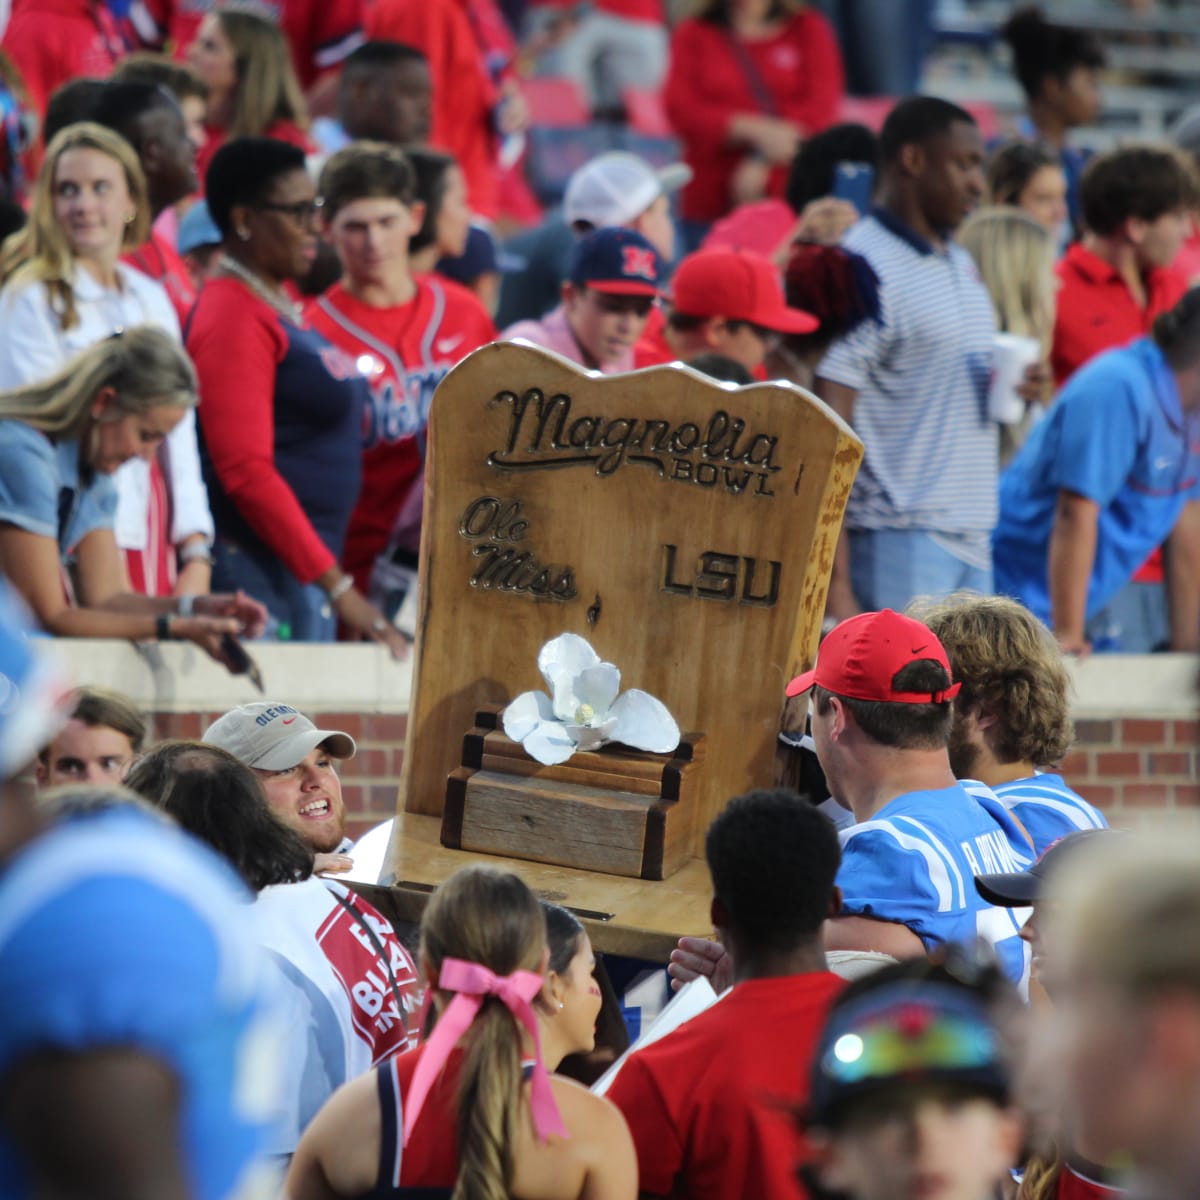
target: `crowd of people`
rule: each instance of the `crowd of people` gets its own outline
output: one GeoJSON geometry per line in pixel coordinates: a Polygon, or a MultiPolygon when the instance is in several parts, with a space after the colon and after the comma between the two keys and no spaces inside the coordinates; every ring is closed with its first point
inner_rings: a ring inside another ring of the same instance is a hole
{"type": "Polygon", "coordinates": [[[0,162],[4,201],[0,273],[1,564],[48,633],[188,638],[228,661],[226,635],[300,641],[372,639],[400,658],[413,635],[428,415],[437,384],[464,356],[499,337],[528,340],[605,375],[681,360],[725,382],[784,380],[809,388],[852,425],[866,447],[834,564],[826,623],[962,588],[1017,597],[1073,652],[1195,650],[1200,642],[1200,516],[1194,375],[1197,178],[1192,115],[1180,119],[1176,145],[1131,144],[1088,158],[1072,132],[1098,119],[1105,52],[1096,37],[1020,8],[1002,29],[1028,109],[1011,138],[986,141],[971,112],[931,95],[897,100],[878,131],[841,120],[847,60],[859,75],[863,51],[849,32],[855,6],[716,0],[667,30],[657,0],[578,13],[539,3],[520,15],[487,0],[327,4],[312,21],[285,3],[274,20],[238,5],[183,12],[137,0],[131,7],[17,0],[0,42],[13,135],[0,162]],[[533,156],[522,82],[569,70],[598,118],[611,122],[656,87],[681,158],[663,167],[625,148],[594,153],[565,180],[561,208],[540,215],[521,171],[533,156]],[[174,341],[194,378],[166,383],[116,335],[138,341],[151,329],[174,341]],[[124,405],[147,386],[159,402],[137,417],[124,405]]]}
{"type": "Polygon", "coordinates": [[[1016,601],[965,592],[912,610],[865,613],[837,625],[788,694],[812,693],[811,738],[825,788],[756,790],[730,799],[704,839],[715,941],[683,937],[668,966],[676,987],[709,986],[718,998],[665,1036],[630,1048],[596,1087],[588,1087],[629,1043],[610,984],[579,918],[536,896],[511,869],[469,864],[440,882],[414,931],[394,926],[357,889],[337,766],[358,749],[346,732],[319,727],[286,701],[246,703],[223,714],[197,740],[148,743],[146,722],[127,698],[98,687],[69,692],[32,647],[22,610],[2,591],[0,669],[23,700],[0,713],[0,994],[10,1015],[0,1035],[0,1188],[5,1195],[314,1200],[368,1196],[527,1197],[932,1196],[965,1200],[1194,1195],[1200,1095],[1200,897],[1196,832],[1118,832],[1054,771],[1073,739],[1063,656],[1049,630],[1016,601]]]}
{"type": "Polygon", "coordinates": [[[445,1196],[466,1200],[733,1196],[1062,1200],[1138,1195],[1184,1200],[1200,1188],[1200,849],[1192,832],[1121,833],[1059,773],[1073,738],[1065,655],[1200,649],[1200,197],[1195,113],[1179,121],[1174,145],[1132,144],[1088,157],[1072,132],[1097,120],[1106,55],[1095,37],[1022,8],[1002,28],[1028,111],[1013,135],[990,143],[965,107],[913,91],[932,6],[925,0],[708,0],[686,17],[647,0],[564,6],[549,0],[289,0],[261,7],[113,0],[15,0],[0,18],[0,795],[0,1195],[135,1200],[445,1196]],[[35,646],[37,636],[188,640],[233,671],[245,669],[241,640],[374,642],[399,659],[414,636],[428,418],[438,384],[467,354],[499,339],[523,339],[606,376],[674,361],[734,386],[780,380],[809,389],[852,426],[866,448],[834,560],[819,656],[778,698],[809,697],[803,793],[774,788],[732,797],[706,833],[713,938],[682,937],[667,969],[675,987],[720,998],[668,1036],[630,1052],[619,1000],[581,922],[500,867],[468,866],[439,883],[415,931],[389,919],[376,868],[389,831],[349,841],[338,769],[358,748],[281,698],[232,707],[196,740],[152,743],[136,705],[101,686],[71,690],[35,646]],[[595,119],[613,126],[649,95],[671,127],[681,160],[664,165],[626,148],[593,153],[564,180],[561,208],[544,214],[524,171],[536,154],[528,94],[537,77],[571,79],[595,119]],[[841,120],[847,80],[898,81],[879,129],[841,120]]]}

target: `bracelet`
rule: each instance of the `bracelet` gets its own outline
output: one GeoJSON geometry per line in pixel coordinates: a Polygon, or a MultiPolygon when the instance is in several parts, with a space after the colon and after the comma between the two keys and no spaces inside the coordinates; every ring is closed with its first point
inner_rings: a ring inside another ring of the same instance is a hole
{"type": "Polygon", "coordinates": [[[181,594],[177,600],[176,612],[180,616],[186,618],[193,617],[195,608],[196,598],[195,594],[181,594]]]}
{"type": "Polygon", "coordinates": [[[353,585],[353,579],[351,575],[347,574],[343,574],[335,584],[328,590],[327,595],[330,602],[334,603],[352,589],[353,585]]]}
{"type": "Polygon", "coordinates": [[[205,538],[199,541],[189,542],[182,546],[178,553],[178,561],[184,564],[194,561],[203,561],[208,563],[211,568],[213,564],[213,543],[205,538]]]}
{"type": "Polygon", "coordinates": [[[175,636],[172,632],[171,627],[171,615],[163,613],[156,616],[155,621],[155,638],[160,641],[171,640],[175,640],[175,636]]]}

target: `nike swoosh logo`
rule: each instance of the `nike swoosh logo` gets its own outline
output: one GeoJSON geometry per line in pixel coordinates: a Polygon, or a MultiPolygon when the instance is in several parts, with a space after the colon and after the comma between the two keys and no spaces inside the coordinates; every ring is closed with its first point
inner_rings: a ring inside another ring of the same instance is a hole
{"type": "Polygon", "coordinates": [[[464,335],[460,334],[455,337],[440,339],[435,342],[436,350],[440,353],[447,354],[451,352],[461,343],[464,335]]]}
{"type": "Polygon", "coordinates": [[[297,717],[293,717],[289,719],[283,719],[282,722],[283,725],[289,725],[295,721],[297,717]]]}
{"type": "Polygon", "coordinates": [[[927,644],[917,647],[911,649],[911,653],[916,654],[926,649],[927,644]]]}

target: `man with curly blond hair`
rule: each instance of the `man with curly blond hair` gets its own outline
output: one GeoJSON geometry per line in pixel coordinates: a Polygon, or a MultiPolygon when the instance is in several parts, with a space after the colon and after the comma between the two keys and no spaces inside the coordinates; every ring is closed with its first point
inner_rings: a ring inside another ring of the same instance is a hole
{"type": "Polygon", "coordinates": [[[1056,771],[1075,737],[1068,702],[1069,676],[1053,634],[1022,605],[1008,598],[961,592],[936,601],[919,600],[910,607],[910,614],[929,626],[943,643],[961,690],[955,700],[949,747],[951,766],[959,780],[985,783],[1029,833],[1039,856],[1056,840],[1081,829],[1108,828],[1103,814],[1066,784],[1056,771]]]}

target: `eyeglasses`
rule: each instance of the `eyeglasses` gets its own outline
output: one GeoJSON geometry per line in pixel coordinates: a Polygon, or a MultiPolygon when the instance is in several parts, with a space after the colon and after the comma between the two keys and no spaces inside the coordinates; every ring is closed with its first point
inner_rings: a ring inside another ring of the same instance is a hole
{"type": "Polygon", "coordinates": [[[310,201],[302,201],[290,204],[267,202],[260,202],[254,206],[257,210],[275,212],[289,216],[294,220],[303,224],[307,224],[311,222],[322,207],[322,200],[318,198],[310,201]]]}

